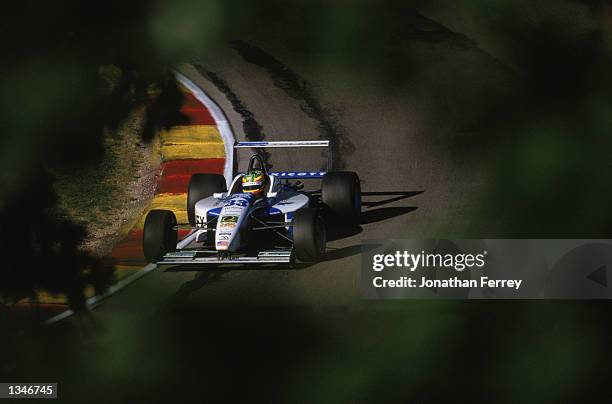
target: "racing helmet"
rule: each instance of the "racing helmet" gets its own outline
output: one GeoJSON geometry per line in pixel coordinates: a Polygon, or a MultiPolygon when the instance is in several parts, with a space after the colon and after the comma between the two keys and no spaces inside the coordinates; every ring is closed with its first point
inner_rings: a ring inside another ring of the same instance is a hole
{"type": "Polygon", "coordinates": [[[265,186],[266,179],[263,171],[259,170],[252,170],[243,175],[242,180],[242,189],[244,193],[249,193],[258,196],[262,194],[265,186]]]}

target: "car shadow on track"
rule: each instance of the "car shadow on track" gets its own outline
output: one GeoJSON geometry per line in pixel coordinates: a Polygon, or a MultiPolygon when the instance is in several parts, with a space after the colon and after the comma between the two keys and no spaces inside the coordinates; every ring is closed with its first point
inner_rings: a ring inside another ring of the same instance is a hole
{"type": "Polygon", "coordinates": [[[377,222],[399,216],[406,214],[413,211],[418,208],[414,206],[410,206],[408,207],[391,207],[381,208],[373,210],[362,212],[361,224],[368,224],[377,222]]]}
{"type": "Polygon", "coordinates": [[[425,191],[384,191],[380,192],[372,191],[367,192],[362,192],[362,207],[367,208],[364,210],[362,209],[361,219],[360,224],[369,224],[385,220],[406,214],[417,209],[417,206],[393,207],[385,207],[374,209],[371,208],[377,207],[402,200],[408,198],[416,196],[423,193],[425,191]],[[389,198],[378,200],[372,200],[373,198],[381,196],[389,198]]]}
{"type": "Polygon", "coordinates": [[[328,222],[326,226],[326,237],[328,242],[339,240],[357,235],[363,231],[362,227],[358,225],[352,225],[348,226],[345,224],[334,222],[328,222]]]}
{"type": "Polygon", "coordinates": [[[425,191],[384,191],[382,192],[362,192],[362,197],[383,196],[392,196],[391,198],[385,199],[378,201],[363,201],[361,206],[370,208],[394,202],[415,196],[423,193],[425,191]]]}

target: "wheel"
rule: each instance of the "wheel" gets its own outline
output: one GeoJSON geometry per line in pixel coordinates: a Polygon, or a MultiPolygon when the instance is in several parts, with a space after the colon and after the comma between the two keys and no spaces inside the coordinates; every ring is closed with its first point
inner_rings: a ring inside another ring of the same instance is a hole
{"type": "Polygon", "coordinates": [[[202,199],[212,196],[215,193],[227,191],[227,188],[225,179],[222,175],[216,174],[193,174],[191,177],[188,189],[187,208],[188,221],[193,226],[195,226],[195,204],[202,199]]]}
{"type": "Polygon", "coordinates": [[[176,217],[173,212],[168,210],[151,210],[147,215],[144,226],[143,243],[143,247],[145,258],[150,262],[158,262],[167,252],[171,252],[176,250],[178,235],[178,231],[173,227],[177,225],[176,217]]]}
{"type": "Polygon", "coordinates": [[[294,248],[297,260],[304,262],[311,262],[318,261],[325,251],[326,245],[326,238],[325,227],[317,210],[315,209],[304,209],[296,212],[293,218],[292,224],[294,248]]]}
{"type": "Polygon", "coordinates": [[[339,171],[337,172],[330,172],[325,175],[322,181],[322,200],[334,218],[339,218],[344,221],[354,224],[359,224],[361,213],[361,192],[359,176],[356,173],[348,171],[339,171]]]}

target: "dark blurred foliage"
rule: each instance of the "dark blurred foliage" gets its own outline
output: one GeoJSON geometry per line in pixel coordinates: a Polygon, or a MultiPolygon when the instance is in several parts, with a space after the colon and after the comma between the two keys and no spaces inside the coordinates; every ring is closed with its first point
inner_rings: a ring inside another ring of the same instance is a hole
{"type": "Polygon", "coordinates": [[[0,218],[2,225],[0,240],[2,247],[2,296],[10,301],[16,301],[24,297],[30,297],[35,300],[37,290],[43,290],[55,294],[65,294],[71,307],[76,310],[84,308],[83,288],[87,285],[92,285],[97,293],[103,292],[112,279],[112,269],[104,267],[101,261],[77,249],[81,241],[85,237],[84,230],[79,226],[62,217],[58,217],[54,209],[57,197],[52,187],[53,181],[42,168],[37,175],[29,178],[29,182],[24,184],[26,190],[8,195],[4,198],[0,218]]]}
{"type": "Polygon", "coordinates": [[[79,246],[86,235],[81,227],[65,218],[57,208],[57,198],[49,170],[69,176],[71,172],[99,164],[104,156],[104,137],[112,135],[124,118],[137,107],[146,106],[144,140],[150,140],[157,129],[186,121],[179,111],[182,95],[169,69],[171,57],[162,57],[152,43],[147,24],[147,3],[142,1],[90,3],[77,1],[45,2],[26,1],[4,6],[0,20],[2,59],[0,67],[2,132],[0,139],[0,227],[2,233],[0,291],[6,302],[13,302],[25,297],[35,297],[37,289],[67,295],[71,307],[81,309],[84,305],[83,288],[90,283],[99,292],[112,280],[112,271],[104,266],[101,261],[79,250],[79,246]]]}
{"type": "MultiPolygon", "coordinates": [[[[231,297],[195,306],[172,305],[145,319],[118,313],[112,324],[98,323],[54,325],[41,330],[41,338],[26,337],[16,348],[24,359],[11,368],[12,380],[59,380],[62,402],[147,402],[151,403],[184,402],[250,401],[259,397],[270,403],[303,402],[348,402],[352,403],[456,401],[458,397],[480,402],[579,402],[605,387],[609,368],[605,334],[611,330],[603,306],[594,302],[506,301],[410,301],[408,305],[398,301],[372,302],[348,309],[342,307],[304,308],[285,295],[281,306],[270,302],[257,304],[248,292],[240,295],[254,305],[247,309],[231,297]]],[[[279,292],[271,288],[258,299],[267,299],[279,292]]]]}
{"type": "Polygon", "coordinates": [[[467,139],[460,139],[455,149],[478,159],[489,153],[491,175],[488,183],[482,191],[482,210],[475,219],[478,223],[493,222],[499,227],[489,231],[493,236],[552,238],[593,237],[608,238],[612,231],[612,221],[608,207],[612,205],[612,190],[609,186],[612,169],[607,152],[612,145],[612,7],[603,1],[581,2],[568,1],[557,4],[502,1],[495,5],[480,2],[481,23],[489,29],[497,47],[494,51],[501,55],[514,72],[514,87],[512,92],[488,99],[488,105],[476,115],[467,139]]]}

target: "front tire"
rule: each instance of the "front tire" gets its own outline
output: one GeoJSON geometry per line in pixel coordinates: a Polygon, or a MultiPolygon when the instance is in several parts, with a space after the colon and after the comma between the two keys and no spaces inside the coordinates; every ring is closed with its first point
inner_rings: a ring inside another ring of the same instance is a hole
{"type": "Polygon", "coordinates": [[[294,250],[298,260],[304,262],[315,262],[320,260],[325,251],[326,245],[326,232],[321,218],[316,209],[304,209],[295,213],[292,223],[294,250]]]}
{"type": "Polygon", "coordinates": [[[228,191],[224,176],[217,174],[195,174],[191,177],[188,189],[187,210],[188,220],[191,226],[195,226],[195,204],[202,199],[212,196],[215,193],[228,191]]]}
{"type": "Polygon", "coordinates": [[[322,181],[322,201],[327,207],[333,218],[339,218],[344,221],[353,224],[359,224],[361,213],[361,194],[360,181],[358,176],[355,172],[345,171],[339,171],[337,172],[330,172],[325,175],[322,181]]]}
{"type": "Polygon", "coordinates": [[[143,241],[143,248],[145,257],[148,262],[158,262],[166,253],[175,251],[178,239],[178,231],[174,228],[177,224],[176,218],[173,212],[168,210],[151,210],[147,215],[144,226],[143,241]]]}

